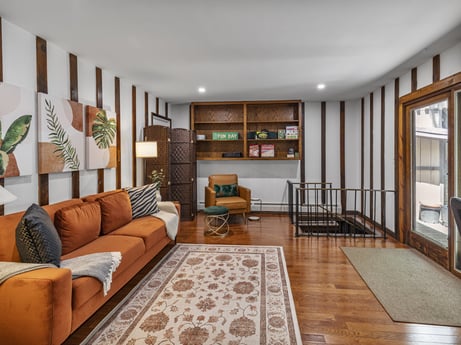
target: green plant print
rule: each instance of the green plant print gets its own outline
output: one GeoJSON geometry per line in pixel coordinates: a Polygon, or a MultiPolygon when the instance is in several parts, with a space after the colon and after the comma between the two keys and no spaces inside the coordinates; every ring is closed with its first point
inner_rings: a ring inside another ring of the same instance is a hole
{"type": "Polygon", "coordinates": [[[116,123],[114,118],[108,119],[107,116],[106,111],[101,109],[97,112],[95,121],[92,126],[92,135],[95,141],[97,146],[101,149],[105,149],[109,148],[114,141],[116,133],[116,123]]]}
{"type": "Polygon", "coordinates": [[[45,107],[47,119],[46,118],[47,127],[50,132],[49,137],[56,148],[53,152],[57,154],[58,157],[63,159],[65,166],[72,170],[78,170],[80,165],[79,158],[77,152],[70,139],[68,133],[64,129],[60,123],[58,118],[56,114],[54,105],[47,99],[45,99],[45,107]]]}
{"type": "Polygon", "coordinates": [[[29,131],[30,125],[31,125],[32,115],[22,115],[13,122],[8,129],[3,140],[2,126],[0,120],[0,176],[3,176],[5,174],[9,161],[8,154],[12,154],[15,149],[26,137],[29,131]]]}

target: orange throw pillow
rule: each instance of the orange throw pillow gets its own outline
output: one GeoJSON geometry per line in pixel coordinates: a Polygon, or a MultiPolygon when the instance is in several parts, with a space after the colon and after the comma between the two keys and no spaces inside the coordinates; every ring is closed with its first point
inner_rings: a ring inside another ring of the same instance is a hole
{"type": "Polygon", "coordinates": [[[62,254],[64,255],[96,239],[100,235],[101,219],[101,214],[99,202],[86,202],[84,203],[65,207],[58,210],[55,214],[55,226],[61,239],[62,245],[62,254]]]}
{"type": "Polygon", "coordinates": [[[97,199],[100,204],[101,208],[102,224],[102,233],[107,234],[129,223],[132,219],[132,210],[130,201],[128,193],[124,190],[119,192],[102,197],[97,199]]]}

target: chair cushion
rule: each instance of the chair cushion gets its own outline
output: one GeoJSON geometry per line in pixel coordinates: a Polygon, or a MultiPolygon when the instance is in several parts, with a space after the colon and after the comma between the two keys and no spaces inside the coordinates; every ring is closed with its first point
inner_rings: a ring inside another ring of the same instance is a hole
{"type": "Polygon", "coordinates": [[[223,206],[209,206],[204,209],[204,212],[208,215],[220,215],[228,213],[228,208],[223,206]]]}
{"type": "Polygon", "coordinates": [[[62,256],[98,238],[101,228],[101,211],[99,202],[93,202],[87,202],[63,208],[57,211],[55,215],[55,225],[62,242],[62,256]]]}
{"type": "Polygon", "coordinates": [[[235,182],[234,184],[222,184],[224,185],[216,184],[214,186],[214,190],[216,193],[216,197],[218,198],[223,197],[227,197],[238,196],[238,186],[235,182]]]}
{"type": "Polygon", "coordinates": [[[230,210],[242,209],[246,209],[247,205],[247,201],[245,199],[238,197],[223,197],[221,198],[217,198],[216,201],[216,205],[220,206],[224,206],[230,210]]]}
{"type": "Polygon", "coordinates": [[[132,219],[143,217],[141,216],[151,215],[159,212],[156,195],[158,189],[156,184],[148,184],[143,186],[137,187],[133,187],[125,188],[129,196],[132,209],[132,219]]]}
{"type": "Polygon", "coordinates": [[[43,208],[36,204],[32,204],[26,211],[20,221],[16,229],[16,245],[22,262],[31,263],[50,263],[59,267],[62,248],[61,241],[57,231],[48,214],[43,208]]]}
{"type": "Polygon", "coordinates": [[[116,229],[124,225],[129,223],[132,219],[132,212],[130,200],[128,194],[124,189],[119,192],[103,196],[102,198],[98,198],[97,200],[100,204],[101,208],[101,215],[102,219],[101,226],[101,230],[103,234],[107,234],[116,229]]]}

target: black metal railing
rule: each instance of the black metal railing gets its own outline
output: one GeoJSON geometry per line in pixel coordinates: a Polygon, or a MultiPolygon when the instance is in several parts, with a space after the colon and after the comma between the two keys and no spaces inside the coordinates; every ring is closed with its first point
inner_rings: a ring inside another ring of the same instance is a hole
{"type": "Polygon", "coordinates": [[[387,215],[386,206],[390,196],[394,198],[395,194],[393,190],[339,188],[332,188],[331,183],[307,182],[297,182],[287,181],[288,185],[289,211],[290,220],[295,227],[295,236],[336,236],[341,235],[345,236],[380,237],[387,238],[387,215]]]}

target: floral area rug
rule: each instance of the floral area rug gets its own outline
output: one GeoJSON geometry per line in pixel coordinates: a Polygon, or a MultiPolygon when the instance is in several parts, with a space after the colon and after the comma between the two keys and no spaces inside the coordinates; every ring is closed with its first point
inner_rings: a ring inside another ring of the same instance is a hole
{"type": "Polygon", "coordinates": [[[178,244],[168,254],[138,285],[86,339],[82,344],[149,344],[199,345],[206,344],[238,345],[251,344],[302,344],[294,306],[282,248],[269,246],[196,245],[178,244]]]}

